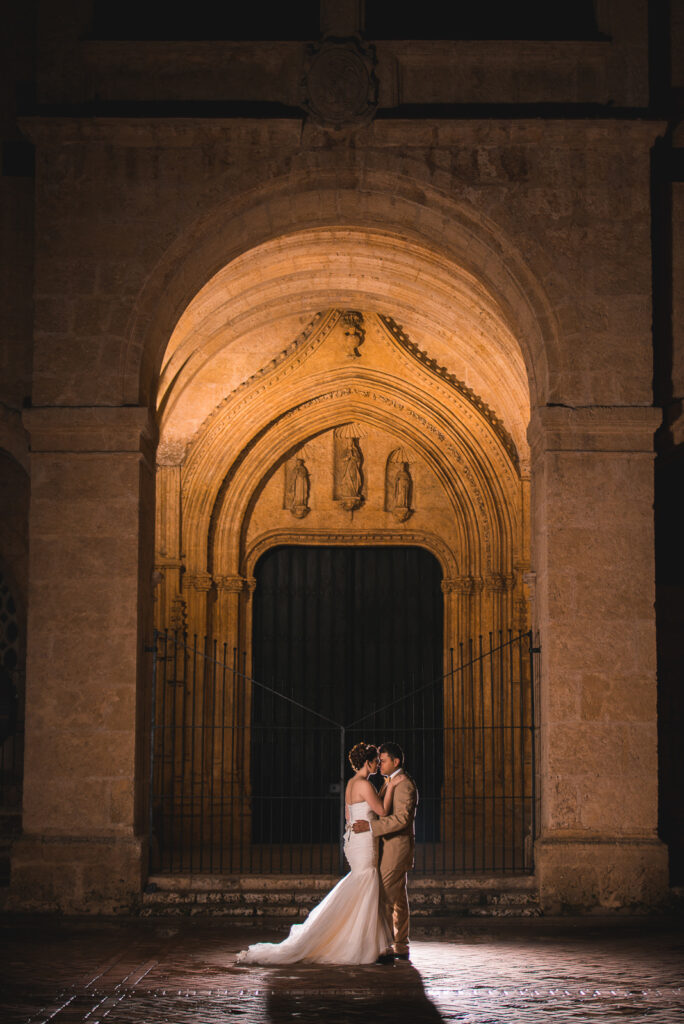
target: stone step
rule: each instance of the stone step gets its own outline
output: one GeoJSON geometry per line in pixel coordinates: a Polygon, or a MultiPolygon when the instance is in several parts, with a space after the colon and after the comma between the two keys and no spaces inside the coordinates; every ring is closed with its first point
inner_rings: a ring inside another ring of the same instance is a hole
{"type": "MultiPolygon", "coordinates": [[[[266,917],[303,920],[309,912],[339,880],[337,876],[293,876],[275,875],[253,876],[181,875],[156,875],[150,877],[143,897],[142,916],[211,914],[239,919],[266,917]]],[[[494,876],[411,878],[409,882],[409,899],[413,918],[476,917],[531,917],[540,914],[537,886],[532,875],[494,876]]]]}

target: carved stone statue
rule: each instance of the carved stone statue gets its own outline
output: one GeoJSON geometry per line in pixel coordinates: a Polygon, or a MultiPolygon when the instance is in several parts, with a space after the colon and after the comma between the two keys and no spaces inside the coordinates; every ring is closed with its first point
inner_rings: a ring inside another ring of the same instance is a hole
{"type": "Polygon", "coordinates": [[[342,320],[344,333],[347,344],[347,356],[350,358],[355,358],[360,356],[359,347],[364,341],[365,335],[363,316],[360,312],[348,310],[342,313],[342,320]]]}
{"type": "Polygon", "coordinates": [[[407,462],[402,462],[398,471],[395,477],[394,486],[394,498],[392,512],[399,521],[405,521],[411,513],[411,497],[412,481],[407,462]]]}
{"type": "Polygon", "coordinates": [[[291,472],[290,483],[289,505],[291,513],[297,518],[302,518],[310,511],[308,503],[309,498],[310,484],[309,474],[302,457],[297,457],[293,468],[291,472]]]}
{"type": "Polygon", "coordinates": [[[363,483],[361,470],[362,456],[355,438],[351,438],[343,459],[344,467],[340,483],[341,504],[346,510],[351,511],[361,505],[361,492],[363,483]]]}

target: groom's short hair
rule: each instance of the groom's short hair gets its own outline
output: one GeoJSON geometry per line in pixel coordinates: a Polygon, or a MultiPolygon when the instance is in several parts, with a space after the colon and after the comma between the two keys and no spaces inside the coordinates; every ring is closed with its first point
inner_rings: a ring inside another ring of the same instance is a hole
{"type": "Polygon", "coordinates": [[[386,753],[394,760],[399,760],[399,766],[402,767],[404,762],[404,753],[401,747],[397,743],[389,742],[381,745],[378,749],[380,753],[386,753]]]}

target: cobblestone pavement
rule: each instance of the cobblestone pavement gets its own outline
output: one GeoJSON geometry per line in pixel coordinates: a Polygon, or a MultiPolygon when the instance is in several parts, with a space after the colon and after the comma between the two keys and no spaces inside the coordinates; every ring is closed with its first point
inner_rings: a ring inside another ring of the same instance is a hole
{"type": "Polygon", "coordinates": [[[116,921],[61,919],[38,920],[14,919],[0,924],[1,1016],[2,1024],[75,1024],[79,1022],[115,1024],[215,1024],[234,1021],[244,1024],[280,1024],[284,1021],[374,1024],[437,1024],[441,1021],[465,1024],[531,1024],[535,1022],[648,1022],[652,1024],[684,1023],[684,934],[675,921],[504,921],[431,923],[413,942],[412,964],[342,968],[310,966],[270,969],[235,965],[235,953],[251,942],[282,937],[283,932],[266,926],[246,928],[214,920],[116,921]]]}

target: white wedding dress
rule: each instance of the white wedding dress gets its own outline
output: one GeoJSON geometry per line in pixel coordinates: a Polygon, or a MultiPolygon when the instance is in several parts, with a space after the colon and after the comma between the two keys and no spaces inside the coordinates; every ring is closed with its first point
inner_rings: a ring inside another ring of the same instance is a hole
{"type": "Polygon", "coordinates": [[[290,964],[300,962],[343,965],[373,963],[391,944],[392,938],[379,912],[378,840],[374,839],[370,831],[354,833],[349,826],[356,820],[371,820],[377,817],[366,801],[348,805],[349,824],[345,832],[344,851],[351,870],[311,912],[304,923],[293,925],[287,938],[280,943],[256,943],[237,955],[237,962],[270,965],[290,964]]]}

